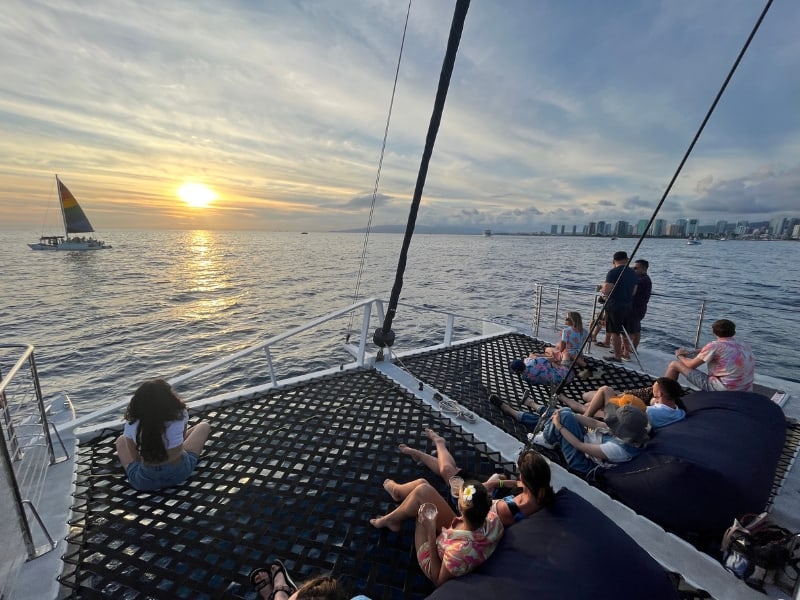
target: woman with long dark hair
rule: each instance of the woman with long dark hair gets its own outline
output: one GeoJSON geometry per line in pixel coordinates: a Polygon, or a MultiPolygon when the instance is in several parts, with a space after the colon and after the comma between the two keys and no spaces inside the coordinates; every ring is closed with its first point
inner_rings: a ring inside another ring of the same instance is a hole
{"type": "Polygon", "coordinates": [[[125,424],[123,433],[116,441],[117,452],[131,486],[141,491],[152,491],[181,484],[190,476],[196,465],[210,431],[209,423],[201,422],[192,427],[188,427],[188,413],[185,404],[175,393],[167,381],[156,379],[142,383],[133,396],[125,412],[125,424]]]}

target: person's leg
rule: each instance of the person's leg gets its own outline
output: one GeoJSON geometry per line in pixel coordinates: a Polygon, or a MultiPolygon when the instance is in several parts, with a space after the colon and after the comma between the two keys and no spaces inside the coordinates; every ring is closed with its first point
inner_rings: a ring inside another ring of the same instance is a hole
{"type": "Polygon", "coordinates": [[[454,458],[447,448],[445,439],[429,428],[425,428],[425,432],[428,438],[433,442],[436,452],[436,457],[409,447],[401,444],[400,451],[423,463],[428,468],[433,472],[438,474],[443,480],[447,481],[460,470],[456,463],[454,458]]]}
{"type": "Polygon", "coordinates": [[[404,521],[411,518],[416,518],[421,504],[428,502],[433,503],[438,510],[437,519],[437,529],[440,522],[448,527],[456,515],[442,496],[428,483],[423,480],[422,484],[416,486],[404,498],[400,505],[393,511],[381,517],[370,519],[370,524],[377,528],[385,527],[395,532],[399,532],[404,521]]]}
{"type": "MultiPolygon", "coordinates": [[[[588,473],[595,465],[584,453],[578,450],[566,441],[561,432],[553,427],[553,436],[557,438],[557,441],[560,445],[562,453],[570,468],[581,473],[588,473]]],[[[561,426],[571,432],[578,440],[583,440],[585,432],[575,417],[575,415],[570,409],[561,409],[559,413],[559,419],[561,426]]]]}
{"type": "MultiPolygon", "coordinates": [[[[563,404],[569,408],[577,414],[583,414],[586,408],[586,405],[570,398],[563,394],[559,394],[559,398],[563,404]]],[[[583,396],[587,404],[592,399],[590,398],[594,396],[595,392],[585,392],[583,396]],[[590,396],[588,400],[586,400],[587,395],[590,396]]]]}
{"type": "Polygon", "coordinates": [[[594,393],[583,413],[586,417],[596,417],[600,412],[604,413],[604,408],[609,399],[617,395],[617,392],[609,386],[602,386],[594,393]]]}
{"type": "Polygon", "coordinates": [[[128,465],[141,459],[134,441],[121,434],[116,441],[116,449],[124,470],[126,470],[128,465]]]}
{"type": "Polygon", "coordinates": [[[420,478],[404,484],[400,484],[391,479],[386,478],[383,483],[383,486],[386,491],[392,498],[395,502],[401,502],[416,488],[428,482],[424,479],[420,478]]]}
{"type": "Polygon", "coordinates": [[[203,421],[187,429],[185,435],[183,444],[185,451],[192,452],[199,456],[210,433],[210,427],[208,423],[203,421]]]}
{"type": "Polygon", "coordinates": [[[639,341],[640,343],[641,331],[631,334],[631,341],[632,339],[634,349],[638,349],[639,341]]]}

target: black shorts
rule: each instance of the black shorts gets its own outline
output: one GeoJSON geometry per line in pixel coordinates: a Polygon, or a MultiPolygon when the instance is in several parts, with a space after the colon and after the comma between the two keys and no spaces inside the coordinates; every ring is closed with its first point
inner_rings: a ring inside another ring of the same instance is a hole
{"type": "Polygon", "coordinates": [[[630,312],[630,306],[624,306],[620,307],[606,307],[606,333],[618,334],[622,332],[622,328],[625,323],[626,318],[630,312]]]}

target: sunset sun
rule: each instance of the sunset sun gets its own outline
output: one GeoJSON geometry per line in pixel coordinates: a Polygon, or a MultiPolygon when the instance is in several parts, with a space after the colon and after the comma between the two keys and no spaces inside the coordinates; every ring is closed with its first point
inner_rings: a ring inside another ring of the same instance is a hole
{"type": "Polygon", "coordinates": [[[200,208],[205,208],[218,197],[214,191],[202,184],[194,183],[185,183],[178,189],[177,193],[181,200],[191,207],[200,208]]]}

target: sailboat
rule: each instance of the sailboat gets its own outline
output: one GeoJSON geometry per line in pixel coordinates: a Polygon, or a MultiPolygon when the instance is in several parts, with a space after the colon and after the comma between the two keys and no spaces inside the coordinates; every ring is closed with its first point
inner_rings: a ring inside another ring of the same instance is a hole
{"type": "Polygon", "coordinates": [[[28,244],[32,250],[46,250],[79,251],[110,249],[111,245],[92,237],[76,236],[71,234],[88,233],[93,233],[94,229],[75,197],[56,175],[56,181],[59,201],[65,232],[65,236],[41,236],[39,242],[28,244]]]}

